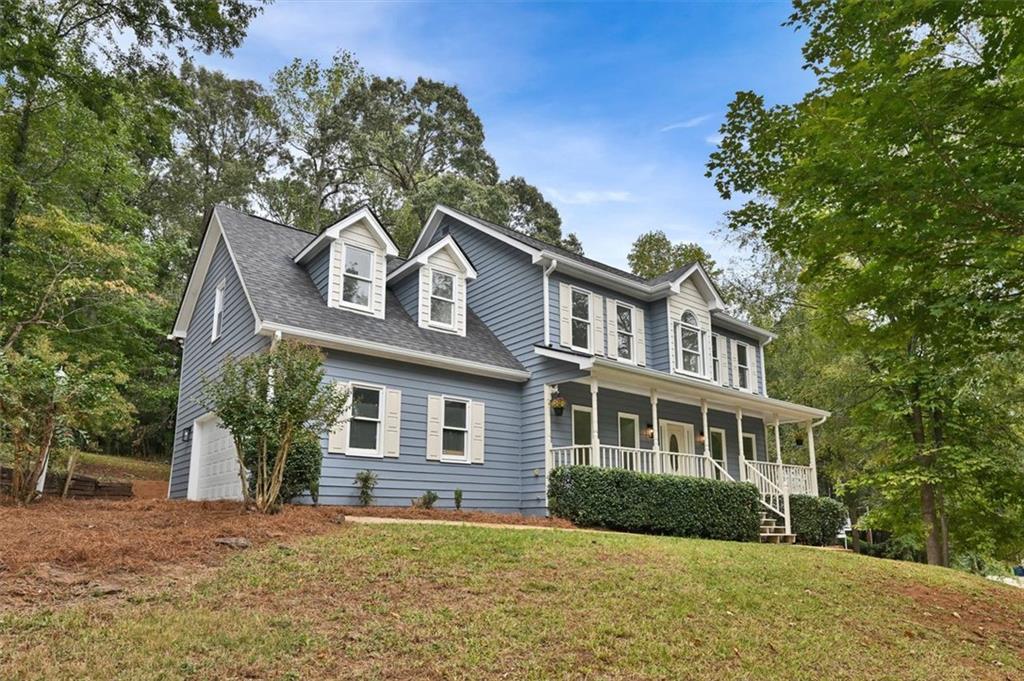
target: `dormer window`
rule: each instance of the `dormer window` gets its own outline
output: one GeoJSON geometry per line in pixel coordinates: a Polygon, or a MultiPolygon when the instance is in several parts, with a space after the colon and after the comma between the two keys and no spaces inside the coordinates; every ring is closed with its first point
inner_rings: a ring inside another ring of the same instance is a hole
{"type": "Polygon", "coordinates": [[[366,310],[371,310],[371,295],[373,283],[374,252],[342,242],[342,304],[366,310]]]}
{"type": "Polygon", "coordinates": [[[430,324],[446,328],[454,328],[455,324],[456,288],[456,276],[450,273],[438,270],[432,268],[431,273],[430,306],[430,324]]]}
{"type": "Polygon", "coordinates": [[[704,375],[703,362],[704,355],[702,345],[703,336],[695,314],[691,310],[687,310],[681,315],[681,320],[677,327],[676,335],[678,352],[678,365],[685,374],[704,375]]]}

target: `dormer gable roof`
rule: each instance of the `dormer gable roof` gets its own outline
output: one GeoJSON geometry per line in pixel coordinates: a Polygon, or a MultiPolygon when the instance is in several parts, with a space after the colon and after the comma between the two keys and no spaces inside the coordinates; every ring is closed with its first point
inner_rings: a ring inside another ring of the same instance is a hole
{"type": "Polygon", "coordinates": [[[651,285],[656,285],[664,282],[668,282],[673,293],[679,292],[681,284],[688,280],[693,282],[698,291],[707,303],[710,311],[719,311],[725,309],[725,303],[719,291],[701,263],[693,262],[659,277],[648,280],[651,285]]]}
{"type": "Polygon", "coordinates": [[[448,253],[458,264],[466,280],[471,281],[477,278],[477,272],[472,263],[453,237],[449,234],[411,258],[389,274],[388,279],[389,283],[400,280],[409,273],[417,270],[422,266],[428,264],[432,256],[443,251],[448,253]]]}
{"type": "Polygon", "coordinates": [[[387,256],[398,256],[399,249],[390,236],[370,209],[366,207],[361,207],[326,228],[308,244],[293,258],[297,264],[305,264],[333,241],[342,236],[345,230],[357,224],[364,224],[378,241],[387,256]]]}

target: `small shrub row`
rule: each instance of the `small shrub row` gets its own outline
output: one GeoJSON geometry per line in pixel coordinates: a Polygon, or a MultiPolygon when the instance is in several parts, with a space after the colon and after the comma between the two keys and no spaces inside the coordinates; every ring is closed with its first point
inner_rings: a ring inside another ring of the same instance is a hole
{"type": "Polygon", "coordinates": [[[581,466],[569,466],[555,469],[550,475],[549,494],[549,509],[553,515],[569,520],[576,525],[642,533],[746,541],[757,541],[760,522],[760,507],[756,488],[749,484],[664,475],[643,474],[628,471],[581,466]]]}
{"type": "Polygon", "coordinates": [[[800,543],[823,546],[833,544],[841,529],[846,525],[847,509],[841,502],[831,498],[800,495],[791,495],[790,502],[791,529],[800,543]]]}

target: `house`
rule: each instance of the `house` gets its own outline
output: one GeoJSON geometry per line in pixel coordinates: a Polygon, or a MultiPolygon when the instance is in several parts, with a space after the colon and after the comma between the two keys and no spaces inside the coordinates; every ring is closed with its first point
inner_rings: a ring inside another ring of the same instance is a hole
{"type": "Polygon", "coordinates": [[[829,416],[826,411],[770,398],[765,381],[763,349],[773,335],[727,314],[717,287],[699,263],[647,280],[448,207],[436,206],[407,259],[400,258],[396,246],[369,209],[358,210],[316,235],[218,205],[207,213],[204,234],[171,336],[182,344],[181,379],[169,497],[194,499],[237,498],[241,493],[231,436],[197,402],[203,376],[214,377],[225,359],[265,350],[280,338],[302,339],[324,348],[326,378],[350,390],[355,407],[324,437],[320,503],[355,504],[354,474],[367,468],[378,473],[377,504],[405,505],[428,489],[438,492],[443,506],[451,506],[455,489],[462,489],[466,508],[545,514],[547,472],[557,465],[582,464],[755,483],[767,510],[788,521],[788,494],[817,494],[813,427],[829,416]],[[800,465],[783,462],[778,425],[802,423],[807,434],[800,465]],[[550,407],[555,395],[565,400],[564,410],[550,407]]]}

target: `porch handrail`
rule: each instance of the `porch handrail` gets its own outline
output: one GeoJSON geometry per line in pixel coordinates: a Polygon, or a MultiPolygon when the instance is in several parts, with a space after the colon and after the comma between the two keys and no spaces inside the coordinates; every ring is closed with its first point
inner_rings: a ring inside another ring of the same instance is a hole
{"type": "Polygon", "coordinates": [[[748,465],[753,467],[760,473],[778,487],[782,486],[783,480],[787,483],[791,494],[797,494],[815,496],[812,480],[815,473],[811,467],[766,461],[746,461],[748,465]]]}
{"type": "Polygon", "coordinates": [[[782,475],[781,485],[777,484],[761,472],[756,464],[765,462],[748,462],[744,463],[746,470],[746,480],[754,484],[758,491],[761,504],[784,519],[785,534],[791,534],[791,525],[788,482],[782,475]]]}

